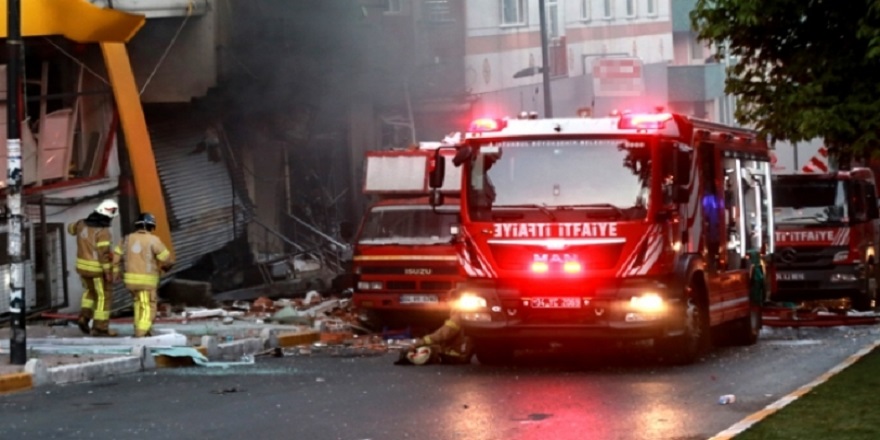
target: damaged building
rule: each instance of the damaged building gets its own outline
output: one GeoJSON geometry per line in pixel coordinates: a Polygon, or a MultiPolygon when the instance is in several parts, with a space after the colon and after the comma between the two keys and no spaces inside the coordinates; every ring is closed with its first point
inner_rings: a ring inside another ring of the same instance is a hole
{"type": "MultiPolygon", "coordinates": [[[[523,110],[543,112],[541,33],[536,0],[469,2],[462,0],[254,0],[243,2],[228,0],[55,0],[23,2],[25,109],[23,128],[25,195],[27,200],[26,295],[30,311],[77,309],[82,288],[72,266],[76,242],[64,233],[64,225],[86,216],[103,198],[116,198],[123,210],[113,227],[115,238],[129,231],[132,220],[142,209],[158,215],[158,235],[171,244],[178,263],[163,279],[162,295],[174,294],[169,287],[188,281],[210,296],[223,292],[227,298],[254,298],[268,292],[329,288],[333,277],[344,271],[349,234],[367,205],[361,191],[364,151],[405,147],[419,141],[437,141],[482,115],[514,115],[523,110]]],[[[548,69],[556,116],[573,115],[586,108],[595,115],[636,103],[664,103],[675,110],[718,121],[725,113],[721,66],[711,60],[712,52],[686,30],[687,2],[632,0],[563,2],[547,0],[548,69]],[[681,86],[684,79],[706,85],[696,94],[681,86]]],[[[118,284],[113,309],[126,309],[132,301],[118,284]]],[[[0,255],[0,275],[8,276],[9,260],[0,255]]],[[[5,142],[0,142],[0,168],[6,169],[5,142]]],[[[0,295],[8,296],[8,283],[2,283],[0,295]]],[[[5,240],[5,221],[1,222],[0,241],[5,240]]]]}

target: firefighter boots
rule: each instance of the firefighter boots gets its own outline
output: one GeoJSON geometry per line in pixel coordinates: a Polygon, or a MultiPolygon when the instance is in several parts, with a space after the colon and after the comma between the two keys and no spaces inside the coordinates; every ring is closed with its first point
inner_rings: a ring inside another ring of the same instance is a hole
{"type": "Polygon", "coordinates": [[[81,315],[77,320],[77,325],[79,329],[84,333],[82,334],[89,335],[90,333],[90,329],[89,324],[90,320],[87,316],[81,315]]]}
{"type": "Polygon", "coordinates": [[[104,329],[92,328],[90,335],[94,337],[115,337],[119,335],[115,330],[109,329],[104,329]]]}

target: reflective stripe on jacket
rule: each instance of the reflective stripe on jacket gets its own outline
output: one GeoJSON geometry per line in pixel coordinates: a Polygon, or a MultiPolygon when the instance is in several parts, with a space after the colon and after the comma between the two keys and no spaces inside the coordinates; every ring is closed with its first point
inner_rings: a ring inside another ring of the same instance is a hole
{"type": "Polygon", "coordinates": [[[174,263],[173,258],[167,248],[158,237],[146,231],[141,230],[126,236],[122,243],[114,248],[115,257],[114,262],[122,267],[122,278],[127,288],[131,290],[149,290],[157,288],[161,272],[170,268],[174,263]]]}
{"type": "Polygon", "coordinates": [[[68,233],[76,237],[77,250],[76,265],[76,272],[83,276],[94,277],[112,273],[112,267],[113,257],[111,249],[112,234],[108,227],[89,226],[82,220],[69,224],[67,229],[68,233]]]}

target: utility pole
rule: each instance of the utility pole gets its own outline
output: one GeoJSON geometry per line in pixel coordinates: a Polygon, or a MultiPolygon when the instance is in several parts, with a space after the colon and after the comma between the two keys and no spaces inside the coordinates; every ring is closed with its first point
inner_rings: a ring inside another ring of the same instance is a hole
{"type": "Polygon", "coordinates": [[[540,28],[541,35],[542,73],[545,118],[553,118],[552,109],[552,102],[551,98],[549,65],[547,21],[546,13],[545,0],[539,0],[539,6],[540,28]]]}
{"type": "Polygon", "coordinates": [[[24,281],[24,265],[22,250],[22,229],[23,225],[22,204],[22,183],[21,121],[20,106],[22,97],[19,74],[22,43],[21,30],[21,13],[20,0],[7,0],[8,26],[7,45],[8,53],[7,76],[7,148],[8,160],[7,171],[8,247],[7,251],[11,261],[10,291],[9,306],[11,330],[10,343],[10,364],[23,366],[26,362],[26,335],[24,281]]]}

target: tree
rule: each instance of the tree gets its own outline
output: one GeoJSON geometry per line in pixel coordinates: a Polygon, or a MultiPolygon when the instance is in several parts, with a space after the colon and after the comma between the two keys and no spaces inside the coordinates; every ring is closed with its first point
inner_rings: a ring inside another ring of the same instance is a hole
{"type": "Polygon", "coordinates": [[[736,112],[737,121],[754,127],[772,140],[803,141],[823,137],[827,146],[842,153],[867,153],[880,152],[880,31],[880,1],[875,0],[698,0],[691,14],[692,24],[700,39],[715,44],[720,48],[727,47],[734,62],[729,70],[725,91],[738,97],[740,105],[736,112]]]}

